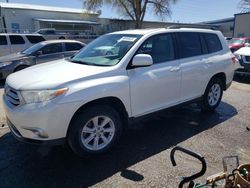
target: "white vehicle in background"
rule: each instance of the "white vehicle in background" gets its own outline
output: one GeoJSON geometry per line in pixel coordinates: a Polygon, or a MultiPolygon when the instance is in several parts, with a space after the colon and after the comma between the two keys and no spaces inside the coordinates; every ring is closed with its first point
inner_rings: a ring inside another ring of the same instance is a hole
{"type": "Polygon", "coordinates": [[[69,34],[70,33],[62,32],[58,32],[56,29],[52,28],[42,28],[44,29],[40,29],[34,33],[37,33],[43,35],[46,39],[47,40],[62,39],[67,39],[69,34]]]}
{"type": "Polygon", "coordinates": [[[8,54],[19,52],[29,47],[42,41],[45,41],[45,38],[39,34],[15,34],[5,33],[1,33],[0,36],[0,58],[1,56],[10,55],[8,54]]]}
{"type": "Polygon", "coordinates": [[[84,43],[88,43],[100,36],[92,34],[90,31],[80,31],[68,30],[70,31],[64,30],[57,30],[53,28],[42,28],[44,29],[40,29],[34,33],[42,34],[41,35],[47,40],[64,39],[76,40],[80,41],[84,43]]]}
{"type": "Polygon", "coordinates": [[[234,53],[238,59],[240,64],[240,68],[235,71],[236,75],[250,75],[250,45],[246,46],[248,47],[243,47],[238,50],[235,52],[234,53]]]}
{"type": "Polygon", "coordinates": [[[212,30],[179,28],[180,29],[154,29],[122,31],[104,35],[90,43],[77,54],[69,59],[59,60],[31,67],[12,74],[7,79],[3,99],[7,122],[14,136],[20,141],[37,143],[54,142],[66,142],[76,154],[83,156],[103,153],[116,144],[128,122],[152,113],[181,104],[199,99],[203,110],[212,111],[219,105],[224,91],[229,87],[233,79],[234,72],[238,65],[237,60],[230,50],[221,32],[212,30]],[[120,46],[114,54],[96,53],[96,49],[109,46],[109,50],[112,43],[114,47],[120,46]]]}

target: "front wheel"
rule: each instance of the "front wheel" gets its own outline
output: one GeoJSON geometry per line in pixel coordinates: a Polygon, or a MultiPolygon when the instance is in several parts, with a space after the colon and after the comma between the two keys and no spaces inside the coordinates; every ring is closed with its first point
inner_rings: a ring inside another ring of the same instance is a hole
{"type": "Polygon", "coordinates": [[[209,83],[203,96],[202,105],[202,110],[207,111],[212,111],[216,109],[220,103],[222,98],[223,92],[222,82],[221,80],[217,78],[213,78],[209,83]]]}
{"type": "Polygon", "coordinates": [[[97,106],[93,106],[88,109],[84,110],[76,115],[76,116],[72,122],[68,134],[68,142],[71,148],[76,154],[80,156],[84,156],[103,153],[110,149],[119,139],[121,135],[122,129],[122,125],[119,113],[109,106],[99,105],[97,106]]]}

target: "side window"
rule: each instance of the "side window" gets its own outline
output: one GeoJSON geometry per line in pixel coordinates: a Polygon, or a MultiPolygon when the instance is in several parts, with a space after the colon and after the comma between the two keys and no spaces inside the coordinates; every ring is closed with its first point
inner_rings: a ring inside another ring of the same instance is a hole
{"type": "Polygon", "coordinates": [[[50,44],[46,46],[42,49],[42,53],[45,54],[50,54],[55,53],[62,52],[62,44],[60,43],[56,43],[58,44],[50,44]]]}
{"type": "Polygon", "coordinates": [[[222,50],[222,46],[220,41],[217,35],[215,34],[211,34],[207,33],[202,35],[204,36],[207,46],[209,54],[210,53],[212,53],[222,50]]]}
{"type": "Polygon", "coordinates": [[[0,36],[0,45],[7,45],[7,40],[6,36],[0,36]]]}
{"type": "Polygon", "coordinates": [[[81,49],[82,48],[84,47],[80,44],[78,43],[65,43],[66,51],[77,51],[81,49]]]}
{"type": "Polygon", "coordinates": [[[173,40],[171,34],[161,34],[152,37],[146,40],[142,45],[137,52],[137,54],[147,54],[151,55],[153,60],[154,64],[168,61],[176,59],[175,58],[174,51],[174,47],[173,40]]]}
{"type": "Polygon", "coordinates": [[[42,41],[46,41],[45,40],[42,36],[28,35],[26,36],[30,43],[34,44],[38,43],[42,41]]]}
{"type": "Polygon", "coordinates": [[[25,42],[22,36],[18,35],[9,35],[10,40],[11,44],[15,44],[13,45],[18,44],[25,44],[25,42]]]}
{"type": "Polygon", "coordinates": [[[178,33],[178,37],[180,42],[181,53],[181,57],[184,58],[195,56],[202,55],[202,49],[200,40],[199,33],[192,33],[184,32],[182,33],[178,33]]]}

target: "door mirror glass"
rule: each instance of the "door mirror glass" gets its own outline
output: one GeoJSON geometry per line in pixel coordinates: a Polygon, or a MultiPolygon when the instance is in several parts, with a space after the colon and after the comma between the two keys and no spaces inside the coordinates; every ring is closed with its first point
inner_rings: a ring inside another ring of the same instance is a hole
{"type": "Polygon", "coordinates": [[[138,54],[135,56],[134,57],[132,61],[132,66],[135,67],[140,67],[151,66],[153,64],[153,60],[151,56],[152,55],[144,54],[138,54]]]}

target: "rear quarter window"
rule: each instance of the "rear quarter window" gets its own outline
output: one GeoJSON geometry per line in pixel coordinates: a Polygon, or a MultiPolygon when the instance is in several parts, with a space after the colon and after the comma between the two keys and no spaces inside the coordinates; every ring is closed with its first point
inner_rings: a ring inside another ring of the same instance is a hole
{"type": "Polygon", "coordinates": [[[206,33],[207,34],[203,34],[205,40],[207,45],[208,52],[211,53],[217,52],[222,50],[222,46],[219,38],[216,34],[212,34],[206,33]]]}
{"type": "Polygon", "coordinates": [[[34,44],[41,42],[46,40],[42,37],[42,36],[28,35],[26,36],[29,42],[33,44],[34,44]]]}
{"type": "Polygon", "coordinates": [[[22,36],[18,35],[11,35],[9,36],[11,44],[15,44],[13,45],[18,44],[25,44],[25,42],[22,36]]]}
{"type": "Polygon", "coordinates": [[[0,45],[7,45],[7,40],[6,36],[0,36],[0,45]]]}

